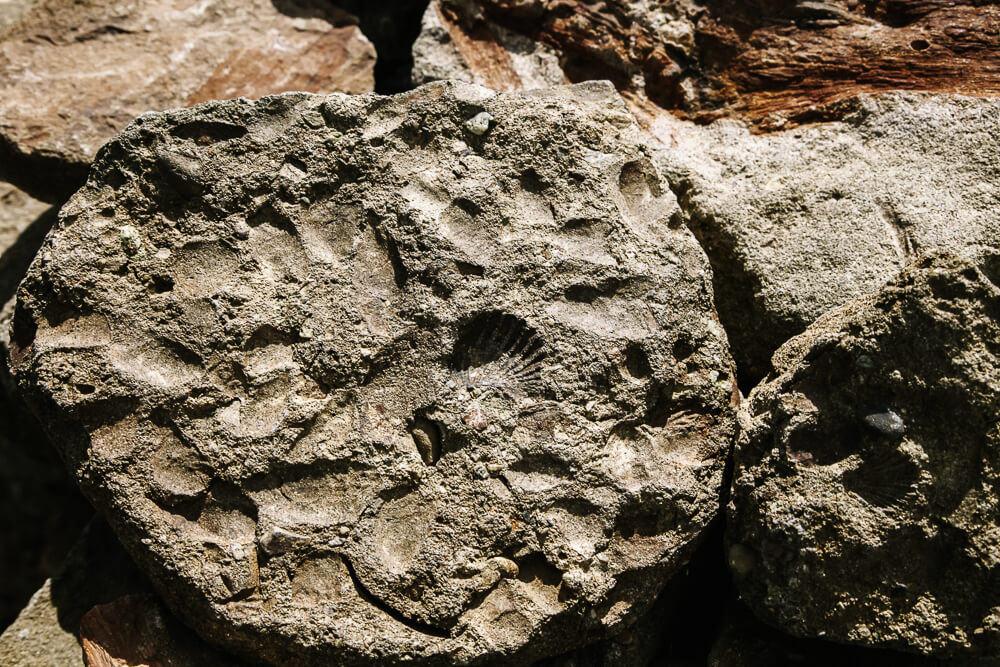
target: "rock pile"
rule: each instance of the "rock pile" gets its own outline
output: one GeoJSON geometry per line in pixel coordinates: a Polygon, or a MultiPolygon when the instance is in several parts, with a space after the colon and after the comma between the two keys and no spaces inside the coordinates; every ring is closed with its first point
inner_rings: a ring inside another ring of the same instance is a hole
{"type": "Polygon", "coordinates": [[[0,179],[0,348],[0,499],[2,614],[8,622],[45,577],[50,577],[0,638],[0,662],[17,666],[524,664],[536,667],[767,666],[779,664],[993,667],[1000,663],[1000,233],[996,139],[1000,126],[997,7],[985,2],[579,2],[575,0],[407,0],[377,4],[345,0],[20,1],[0,3],[0,179]],[[77,486],[100,513],[56,577],[54,565],[88,515],[77,486]],[[45,456],[49,438],[73,480],[45,456]]]}

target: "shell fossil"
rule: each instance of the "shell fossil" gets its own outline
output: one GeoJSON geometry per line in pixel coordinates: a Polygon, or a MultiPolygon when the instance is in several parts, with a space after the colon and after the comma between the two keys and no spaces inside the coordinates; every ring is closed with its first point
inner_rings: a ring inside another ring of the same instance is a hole
{"type": "Polygon", "coordinates": [[[871,505],[883,507],[896,505],[913,492],[920,475],[920,469],[917,463],[904,453],[896,449],[884,449],[868,457],[856,468],[844,473],[843,480],[845,488],[859,496],[871,505]]]}
{"type": "Polygon", "coordinates": [[[544,343],[534,330],[522,319],[513,315],[496,311],[479,314],[471,321],[458,341],[453,354],[453,366],[466,387],[485,387],[528,388],[540,381],[541,364],[545,357],[544,343]]]}

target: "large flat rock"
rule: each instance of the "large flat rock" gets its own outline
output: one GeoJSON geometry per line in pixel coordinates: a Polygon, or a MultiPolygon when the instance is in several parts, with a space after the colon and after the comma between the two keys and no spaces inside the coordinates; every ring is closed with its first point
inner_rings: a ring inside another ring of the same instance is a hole
{"type": "Polygon", "coordinates": [[[1000,463],[1000,274],[997,254],[977,265],[944,253],[923,255],[877,294],[850,302],[824,316],[774,354],[774,375],[753,391],[739,413],[741,423],[728,525],[728,559],[742,597],[759,617],[794,634],[940,656],[997,656],[1000,649],[1000,500],[996,492],[1000,463]]]}
{"type": "Polygon", "coordinates": [[[309,0],[212,0],[203,3],[190,0],[99,0],[84,2],[41,0],[0,35],[0,176],[48,202],[62,200],[82,185],[89,164],[98,148],[142,112],[192,105],[206,100],[261,96],[290,90],[360,93],[373,90],[374,49],[346,14],[326,4],[309,0]]]}
{"type": "Polygon", "coordinates": [[[691,232],[675,223],[677,204],[640,140],[641,132],[611,85],[597,83],[524,94],[501,94],[465,84],[434,84],[397,97],[294,94],[145,115],[101,151],[87,185],[66,206],[19,294],[12,356],[18,375],[81,485],[176,612],[208,638],[244,655],[286,664],[453,663],[517,663],[573,649],[622,627],[643,611],[688,557],[717,510],[737,393],[724,333],[714,312],[709,264],[691,232]]]}

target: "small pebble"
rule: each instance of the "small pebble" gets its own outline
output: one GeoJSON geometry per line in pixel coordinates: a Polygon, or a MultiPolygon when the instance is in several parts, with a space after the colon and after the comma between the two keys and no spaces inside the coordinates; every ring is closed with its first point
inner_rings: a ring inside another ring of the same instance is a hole
{"type": "Polygon", "coordinates": [[[875,413],[865,416],[864,420],[866,424],[884,435],[892,437],[899,437],[905,432],[905,425],[902,419],[898,414],[891,410],[884,411],[886,412],[875,413]]]}
{"type": "Polygon", "coordinates": [[[244,220],[239,220],[233,224],[233,232],[236,237],[240,239],[245,240],[250,237],[251,230],[248,224],[244,220]]]}
{"type": "Polygon", "coordinates": [[[129,256],[134,256],[139,255],[142,251],[143,245],[142,238],[138,230],[133,225],[126,225],[120,228],[120,240],[123,251],[129,256]]]}
{"type": "Polygon", "coordinates": [[[481,112],[466,122],[466,128],[473,134],[479,136],[483,135],[489,130],[491,121],[494,119],[488,112],[481,112]]]}

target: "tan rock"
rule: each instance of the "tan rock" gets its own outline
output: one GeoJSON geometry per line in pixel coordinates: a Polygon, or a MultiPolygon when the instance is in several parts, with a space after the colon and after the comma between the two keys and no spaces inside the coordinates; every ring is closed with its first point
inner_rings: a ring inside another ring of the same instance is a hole
{"type": "Polygon", "coordinates": [[[104,0],[76,3],[63,0],[42,0],[5,33],[0,45],[0,177],[14,182],[39,197],[52,201],[66,196],[82,184],[88,165],[101,145],[142,112],[192,105],[210,99],[260,96],[287,91],[363,93],[373,90],[374,49],[346,13],[311,1],[275,2],[268,0],[211,0],[199,4],[190,0],[118,1],[104,0]]]}

